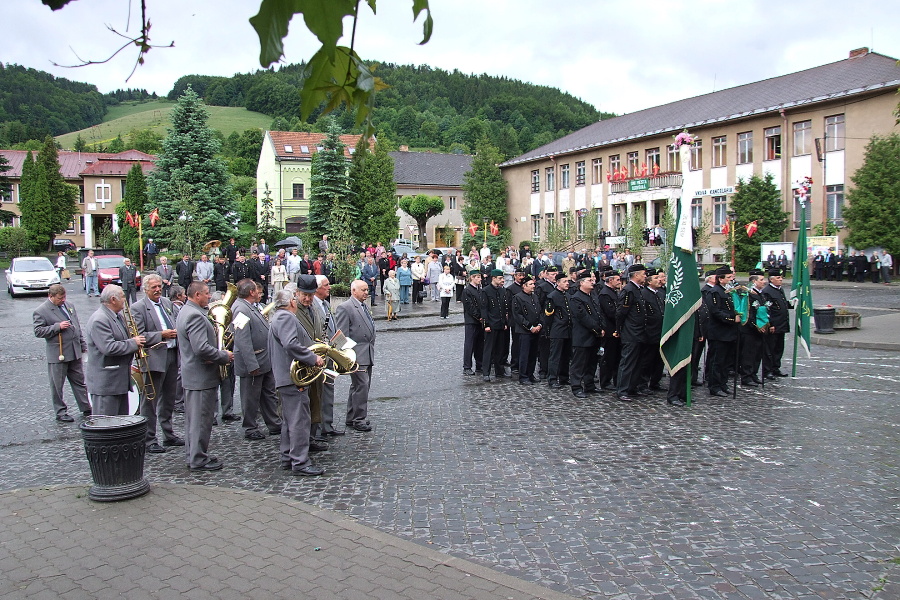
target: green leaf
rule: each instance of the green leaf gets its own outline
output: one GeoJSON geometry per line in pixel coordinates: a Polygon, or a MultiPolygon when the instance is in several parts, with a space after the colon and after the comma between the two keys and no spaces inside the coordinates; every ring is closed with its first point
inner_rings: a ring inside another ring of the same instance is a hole
{"type": "Polygon", "coordinates": [[[413,0],[413,8],[414,22],[422,11],[426,11],[426,18],[423,24],[423,39],[420,43],[421,46],[429,41],[433,31],[433,20],[430,11],[428,0],[413,0]]]}
{"type": "Polygon", "coordinates": [[[73,0],[41,0],[43,4],[49,7],[53,10],[58,10],[62,8],[73,0]]]}
{"type": "Polygon", "coordinates": [[[260,40],[260,65],[267,69],[271,64],[278,61],[284,55],[283,39],[287,36],[289,24],[294,14],[300,11],[300,0],[263,0],[260,5],[260,11],[248,20],[256,31],[260,40]]]}

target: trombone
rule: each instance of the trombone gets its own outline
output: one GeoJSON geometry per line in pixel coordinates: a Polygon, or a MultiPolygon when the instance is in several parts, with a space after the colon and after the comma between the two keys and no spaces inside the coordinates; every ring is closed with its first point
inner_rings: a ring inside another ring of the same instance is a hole
{"type": "MultiPolygon", "coordinates": [[[[150,373],[147,350],[142,346],[137,349],[134,359],[140,371],[132,372],[133,377],[140,380],[138,382],[142,389],[146,399],[155,407],[156,389],[150,373]]],[[[127,329],[130,336],[135,337],[141,335],[135,322],[126,296],[124,299],[124,304],[123,311],[127,329]]]]}

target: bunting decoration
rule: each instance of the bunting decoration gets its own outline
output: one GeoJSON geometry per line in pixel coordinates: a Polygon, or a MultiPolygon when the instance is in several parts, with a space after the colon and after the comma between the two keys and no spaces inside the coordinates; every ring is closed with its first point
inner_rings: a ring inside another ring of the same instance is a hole
{"type": "Polygon", "coordinates": [[[160,219],[158,208],[154,208],[149,214],[149,220],[152,227],[155,227],[156,222],[160,219]]]}
{"type": "Polygon", "coordinates": [[[500,229],[498,225],[492,220],[489,227],[490,227],[490,233],[492,236],[496,236],[500,234],[500,229]]]}
{"type": "Polygon", "coordinates": [[[470,224],[468,228],[469,233],[474,237],[476,234],[479,228],[480,227],[473,222],[470,222],[470,224]]]}
{"type": "Polygon", "coordinates": [[[749,223],[745,225],[745,229],[747,233],[748,237],[752,238],[753,234],[757,232],[758,228],[758,223],[755,219],[754,221],[749,223]]]}

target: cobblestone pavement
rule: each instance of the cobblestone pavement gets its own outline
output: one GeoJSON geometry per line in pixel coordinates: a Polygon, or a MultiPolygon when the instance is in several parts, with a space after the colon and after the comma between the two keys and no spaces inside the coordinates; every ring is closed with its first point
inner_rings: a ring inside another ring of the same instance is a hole
{"type": "MultiPolygon", "coordinates": [[[[235,425],[215,427],[211,449],[227,463],[224,471],[192,475],[179,452],[148,456],[146,473],[152,484],[183,483],[234,488],[282,496],[353,517],[381,531],[583,598],[900,598],[900,524],[899,354],[815,347],[813,359],[799,359],[797,380],[782,380],[763,389],[739,390],[738,399],[711,398],[699,389],[692,409],[671,408],[659,396],[625,406],[604,395],[584,401],[543,387],[524,387],[508,381],[488,384],[461,376],[462,327],[424,331],[380,332],[370,406],[375,432],[336,438],[331,451],[313,456],[328,471],[325,477],[299,481],[278,470],[277,441],[246,442],[235,425]]],[[[30,300],[16,300],[14,309],[6,299],[0,301],[0,365],[6,385],[0,395],[0,489],[89,483],[90,475],[76,427],[56,424],[48,405],[43,347],[30,333],[30,300]]],[[[345,399],[348,382],[342,378],[335,398],[345,399]]],[[[77,306],[86,321],[90,305],[82,298],[77,306]]]]}

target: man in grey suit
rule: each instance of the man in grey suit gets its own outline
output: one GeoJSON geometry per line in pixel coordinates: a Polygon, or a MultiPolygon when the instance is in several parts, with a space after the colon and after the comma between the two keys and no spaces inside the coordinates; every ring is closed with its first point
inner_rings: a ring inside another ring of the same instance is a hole
{"type": "Polygon", "coordinates": [[[270,434],[280,434],[282,425],[281,420],[278,415],[277,395],[270,357],[268,351],[269,322],[255,306],[261,296],[261,292],[253,280],[246,278],[237,283],[237,299],[232,306],[234,329],[234,372],[240,379],[240,393],[243,416],[244,437],[249,440],[262,440],[266,437],[259,427],[256,416],[261,413],[270,434]],[[245,317],[247,322],[236,324],[245,317]]]}
{"type": "Polygon", "coordinates": [[[275,311],[271,321],[268,340],[268,353],[271,358],[276,387],[282,403],[283,420],[281,433],[280,456],[282,469],[289,470],[296,476],[315,476],[323,474],[325,470],[312,464],[309,458],[309,440],[310,418],[308,390],[295,385],[290,376],[291,363],[295,360],[307,366],[324,366],[324,360],[308,349],[312,342],[296,317],[297,301],[292,292],[284,289],[276,292],[274,296],[275,311]]]}
{"type": "Polygon", "coordinates": [[[125,258],[123,266],[119,267],[119,278],[121,282],[121,286],[124,293],[130,304],[136,302],[136,282],[137,270],[131,263],[130,258],[125,258]]]}
{"type": "Polygon", "coordinates": [[[141,414],[147,418],[147,432],[146,441],[147,451],[151,453],[164,453],[167,446],[185,446],[184,440],[175,434],[172,419],[176,394],[176,384],[178,373],[177,331],[174,326],[176,318],[174,308],[170,300],[162,297],[162,279],[156,273],[143,276],[142,284],[146,297],[131,306],[131,312],[138,330],[146,338],[148,359],[140,365],[144,377],[152,380],[156,394],[155,400],[151,401],[143,396],[141,406],[141,414]],[[164,439],[162,447],[157,441],[157,421],[162,430],[164,439]]]}
{"type": "Polygon", "coordinates": [[[367,419],[367,407],[372,369],[374,362],[375,325],[371,314],[365,304],[369,292],[367,282],[360,280],[354,280],[351,285],[351,297],[335,310],[336,327],[346,336],[354,340],[357,345],[353,348],[356,353],[359,369],[351,375],[351,383],[349,392],[346,425],[357,431],[366,432],[373,430],[367,419]]]}
{"type": "Polygon", "coordinates": [[[210,293],[208,286],[201,282],[192,282],[187,289],[187,301],[177,315],[176,329],[179,333],[179,351],[185,400],[186,458],[190,470],[207,471],[222,469],[223,463],[217,458],[207,453],[217,401],[216,393],[220,382],[219,365],[226,365],[233,361],[233,352],[218,349],[215,329],[208,317],[208,308],[210,293]]]}
{"type": "Polygon", "coordinates": [[[57,421],[66,422],[73,422],[74,418],[69,415],[63,397],[63,387],[67,378],[78,406],[84,417],[92,415],[86,388],[81,356],[88,349],[74,308],[66,303],[66,290],[61,284],[52,284],[48,292],[48,300],[41,304],[33,313],[34,333],[36,337],[45,339],[51,392],[51,398],[57,421]]]}
{"type": "Polygon", "coordinates": [[[163,297],[168,297],[170,287],[173,283],[173,279],[175,274],[173,268],[168,263],[167,257],[163,256],[160,259],[161,264],[155,268],[156,273],[161,277],[163,286],[162,293],[163,297]]]}
{"type": "Polygon", "coordinates": [[[87,388],[92,397],[93,415],[121,415],[128,414],[128,392],[131,386],[131,364],[135,352],[144,345],[146,340],[143,334],[131,337],[125,322],[120,313],[125,305],[125,296],[121,287],[109,283],[100,294],[101,305],[90,318],[87,324],[87,351],[88,355],[87,378],[87,388]]]}
{"type": "MultiPolygon", "coordinates": [[[[335,320],[327,300],[330,295],[330,283],[326,275],[315,275],[318,286],[313,299],[313,307],[321,313],[324,320],[325,335],[329,341],[336,334],[335,320]]],[[[325,435],[337,436],[344,435],[344,431],[335,430],[333,426],[334,386],[334,380],[326,377],[322,387],[322,423],[320,428],[315,432],[314,437],[325,435]]],[[[333,364],[330,359],[325,361],[330,369],[333,364]]]]}
{"type": "MultiPolygon", "coordinates": [[[[298,303],[296,315],[302,326],[314,343],[323,341],[324,333],[324,318],[321,312],[313,308],[313,300],[317,285],[316,276],[309,274],[300,274],[296,286],[296,296],[298,303]]],[[[328,447],[323,436],[316,437],[322,422],[322,393],[323,381],[320,379],[311,385],[309,390],[311,418],[310,439],[310,452],[326,451],[328,447]]]]}

